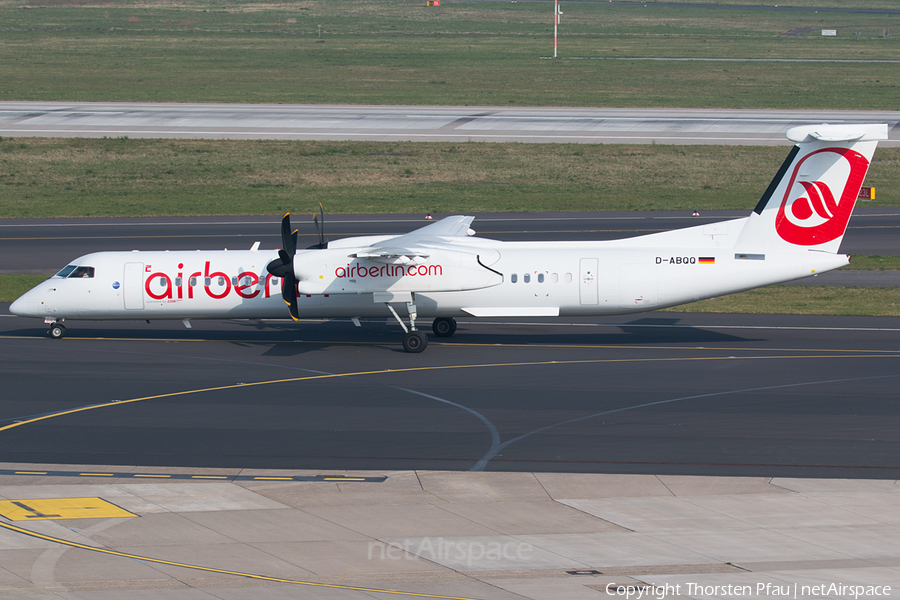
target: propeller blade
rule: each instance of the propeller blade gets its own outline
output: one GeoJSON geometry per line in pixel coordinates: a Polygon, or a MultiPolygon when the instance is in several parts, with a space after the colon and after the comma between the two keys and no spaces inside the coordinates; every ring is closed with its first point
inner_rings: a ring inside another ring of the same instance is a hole
{"type": "Polygon", "coordinates": [[[323,248],[323,237],[318,215],[314,215],[314,222],[316,226],[318,237],[318,243],[311,247],[319,249],[323,248]]]}
{"type": "Polygon", "coordinates": [[[297,302],[296,280],[292,274],[284,277],[282,287],[282,298],[289,307],[292,320],[299,321],[299,312],[297,302]]]}
{"type": "Polygon", "coordinates": [[[296,230],[292,232],[290,221],[290,213],[287,211],[282,220],[281,231],[282,243],[283,249],[288,252],[289,256],[292,258],[296,251],[296,230]]]}
{"type": "Polygon", "coordinates": [[[324,209],[321,203],[319,203],[320,210],[318,215],[315,213],[313,219],[316,226],[318,237],[318,242],[316,245],[310,246],[310,249],[322,249],[327,248],[327,240],[324,233],[324,209]]]}
{"type": "Polygon", "coordinates": [[[295,228],[292,232],[290,221],[290,213],[288,212],[283,216],[281,227],[282,248],[278,250],[278,258],[271,261],[266,265],[266,270],[275,277],[283,278],[282,285],[282,298],[289,307],[291,316],[295,321],[299,320],[299,311],[297,303],[297,282],[293,268],[293,260],[296,253],[298,232],[295,228]]]}

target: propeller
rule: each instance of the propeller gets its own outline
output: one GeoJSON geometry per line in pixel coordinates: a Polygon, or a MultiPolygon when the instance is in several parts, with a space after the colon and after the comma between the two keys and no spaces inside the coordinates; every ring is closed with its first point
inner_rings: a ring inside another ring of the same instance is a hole
{"type": "Polygon", "coordinates": [[[267,271],[273,276],[283,278],[282,293],[282,298],[289,307],[291,316],[295,321],[299,320],[299,314],[297,302],[297,281],[294,273],[293,260],[296,250],[298,230],[291,230],[289,211],[283,216],[281,227],[282,248],[278,250],[278,258],[269,262],[266,267],[267,271]]]}
{"type": "Polygon", "coordinates": [[[318,244],[309,247],[309,249],[322,249],[327,248],[328,243],[324,233],[324,209],[321,203],[319,203],[319,215],[314,215],[314,223],[315,223],[318,235],[318,244]]]}

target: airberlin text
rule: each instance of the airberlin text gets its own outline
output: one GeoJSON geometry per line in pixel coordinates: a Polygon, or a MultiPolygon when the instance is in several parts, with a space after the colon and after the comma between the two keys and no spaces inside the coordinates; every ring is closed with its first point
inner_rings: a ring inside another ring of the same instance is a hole
{"type": "Polygon", "coordinates": [[[200,288],[209,297],[215,299],[223,299],[232,292],[245,299],[253,299],[261,294],[266,298],[270,297],[270,285],[277,285],[281,279],[266,273],[262,289],[256,289],[260,282],[260,276],[253,272],[243,272],[234,278],[221,271],[212,271],[210,261],[206,261],[203,270],[189,273],[186,279],[183,272],[184,264],[178,263],[178,271],[174,279],[164,272],[151,272],[152,268],[149,264],[144,268],[148,273],[144,285],[146,294],[151,298],[158,300],[175,301],[194,298],[195,293],[200,296],[200,288]]]}
{"type": "Polygon", "coordinates": [[[438,276],[443,275],[441,265],[384,265],[365,267],[367,266],[356,263],[344,266],[340,266],[335,269],[335,277],[340,278],[392,277],[417,276],[438,276]]]}
{"type": "Polygon", "coordinates": [[[761,583],[739,585],[727,584],[706,585],[692,582],[682,584],[644,585],[607,583],[605,590],[608,595],[620,596],[627,600],[642,600],[652,598],[662,600],[669,596],[678,596],[685,595],[695,597],[767,596],[788,598],[849,597],[854,599],[891,596],[891,586],[867,585],[848,585],[840,583],[821,583],[817,585],[782,583],[761,583]]]}

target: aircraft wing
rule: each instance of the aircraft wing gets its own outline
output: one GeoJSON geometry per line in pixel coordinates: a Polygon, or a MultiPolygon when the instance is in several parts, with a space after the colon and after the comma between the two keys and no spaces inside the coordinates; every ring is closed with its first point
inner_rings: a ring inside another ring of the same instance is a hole
{"type": "Polygon", "coordinates": [[[469,228],[475,217],[469,216],[451,216],[403,235],[375,243],[354,253],[352,257],[369,259],[378,262],[398,262],[402,264],[414,263],[426,259],[432,254],[432,250],[435,246],[452,241],[446,238],[468,237],[475,233],[469,228]]]}
{"type": "Polygon", "coordinates": [[[438,221],[391,240],[393,246],[396,242],[405,238],[430,237],[462,237],[472,235],[475,233],[469,233],[474,216],[454,216],[446,217],[438,221]]]}

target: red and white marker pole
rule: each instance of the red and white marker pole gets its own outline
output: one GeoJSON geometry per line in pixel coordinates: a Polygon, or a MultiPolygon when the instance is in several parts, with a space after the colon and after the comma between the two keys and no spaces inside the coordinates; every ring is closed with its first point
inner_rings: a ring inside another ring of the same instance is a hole
{"type": "Polygon", "coordinates": [[[564,14],[559,10],[559,0],[554,0],[554,49],[553,58],[557,58],[557,48],[558,36],[557,32],[560,14],[564,14]]]}
{"type": "Polygon", "coordinates": [[[558,0],[554,0],[554,50],[553,57],[556,58],[557,56],[557,46],[558,36],[557,32],[559,17],[559,13],[558,0]]]}

